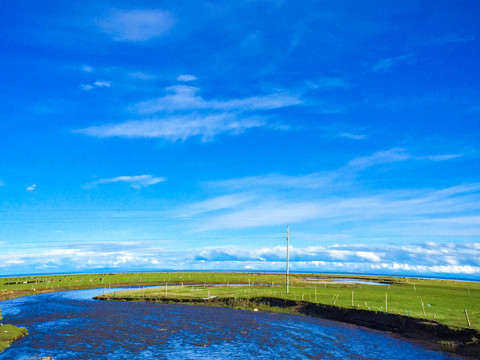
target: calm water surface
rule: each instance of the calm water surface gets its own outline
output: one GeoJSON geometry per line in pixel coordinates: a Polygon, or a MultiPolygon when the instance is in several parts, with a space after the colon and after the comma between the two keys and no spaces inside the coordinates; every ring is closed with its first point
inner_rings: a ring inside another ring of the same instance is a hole
{"type": "Polygon", "coordinates": [[[456,359],[451,355],[435,352],[382,333],[321,319],[300,316],[246,311],[221,308],[180,305],[96,301],[91,298],[102,293],[102,289],[59,292],[26,297],[0,302],[5,321],[28,328],[30,335],[18,341],[0,355],[0,359],[32,359],[51,355],[55,360],[68,359],[275,359],[432,359],[456,359]]]}
{"type": "Polygon", "coordinates": [[[324,281],[336,283],[353,283],[357,284],[374,285],[387,286],[391,284],[378,282],[370,281],[355,279],[346,278],[340,279],[333,278],[329,279],[317,278],[306,278],[303,280],[312,281],[324,282],[324,281]]]}

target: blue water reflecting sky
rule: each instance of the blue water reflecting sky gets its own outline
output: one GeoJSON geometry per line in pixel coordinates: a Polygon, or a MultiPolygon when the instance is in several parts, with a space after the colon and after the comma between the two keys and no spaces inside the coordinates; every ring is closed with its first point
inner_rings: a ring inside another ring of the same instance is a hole
{"type": "Polygon", "coordinates": [[[52,293],[14,299],[0,303],[6,321],[29,329],[30,335],[16,343],[0,355],[0,359],[27,359],[37,356],[52,356],[55,360],[72,359],[238,359],[407,359],[427,360],[454,359],[451,355],[435,352],[382,333],[325,320],[303,316],[234,310],[226,308],[159,304],[93,301],[92,297],[102,293],[101,289],[52,293]]]}

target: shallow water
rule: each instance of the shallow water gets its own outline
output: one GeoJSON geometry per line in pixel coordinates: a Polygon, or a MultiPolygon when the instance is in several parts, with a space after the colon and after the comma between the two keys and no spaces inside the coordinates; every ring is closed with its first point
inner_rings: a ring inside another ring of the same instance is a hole
{"type": "Polygon", "coordinates": [[[377,285],[381,285],[386,286],[384,285],[389,285],[391,284],[378,282],[363,280],[347,278],[340,278],[342,279],[336,278],[325,279],[321,278],[306,278],[303,280],[310,281],[314,281],[323,282],[328,281],[326,282],[341,283],[352,283],[356,284],[377,285]]]}
{"type": "Polygon", "coordinates": [[[435,352],[380,332],[372,331],[331,321],[303,316],[246,311],[223,308],[182,305],[96,301],[91,298],[102,293],[101,289],[59,292],[32,296],[0,302],[5,321],[28,328],[30,335],[18,341],[0,355],[0,359],[29,359],[44,356],[52,356],[55,360],[68,359],[229,359],[409,359],[425,360],[454,359],[451,355],[435,352]]]}

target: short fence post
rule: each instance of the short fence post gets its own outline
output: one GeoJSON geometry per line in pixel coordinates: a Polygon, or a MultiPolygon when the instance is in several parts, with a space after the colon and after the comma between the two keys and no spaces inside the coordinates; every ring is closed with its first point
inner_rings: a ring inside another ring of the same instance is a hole
{"type": "Polygon", "coordinates": [[[468,326],[471,327],[471,324],[469,319],[468,314],[466,309],[464,309],[465,314],[468,326]]]}

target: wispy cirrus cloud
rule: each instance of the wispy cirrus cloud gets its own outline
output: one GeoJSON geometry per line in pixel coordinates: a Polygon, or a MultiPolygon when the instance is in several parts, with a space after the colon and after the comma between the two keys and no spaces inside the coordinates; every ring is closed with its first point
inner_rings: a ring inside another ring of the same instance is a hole
{"type": "Polygon", "coordinates": [[[324,186],[339,178],[339,174],[325,172],[320,174],[320,172],[306,175],[296,176],[277,174],[273,174],[254,176],[241,178],[222,180],[205,183],[211,187],[217,187],[227,189],[253,189],[261,187],[272,187],[297,188],[316,189],[324,186]]]}
{"type": "Polygon", "coordinates": [[[139,175],[135,176],[120,176],[112,178],[106,178],[97,180],[89,183],[84,186],[86,188],[93,188],[100,184],[121,183],[128,183],[132,188],[136,189],[140,189],[146,187],[166,181],[165,177],[155,177],[151,175],[139,175]]]}
{"type": "Polygon", "coordinates": [[[415,61],[415,57],[411,54],[406,54],[408,55],[404,55],[393,57],[387,58],[380,60],[374,65],[372,69],[374,72],[387,71],[391,69],[393,67],[397,66],[401,64],[413,64],[415,61]]]}
{"type": "Polygon", "coordinates": [[[480,192],[464,186],[463,190],[450,188],[439,191],[417,191],[406,194],[399,192],[386,192],[382,194],[343,198],[338,196],[324,197],[313,200],[297,201],[286,198],[270,200],[259,199],[254,203],[249,203],[222,214],[216,214],[202,219],[202,223],[198,230],[255,228],[255,227],[278,226],[286,224],[296,224],[313,220],[320,220],[346,224],[353,223],[368,224],[371,229],[384,233],[386,228],[392,234],[408,234],[417,232],[426,236],[448,234],[452,236],[458,235],[479,236],[480,232],[475,227],[476,218],[464,219],[454,223],[435,221],[437,219],[461,213],[466,214],[480,210],[480,192]],[[433,228],[428,224],[435,222],[442,225],[433,228]]]}
{"type": "Polygon", "coordinates": [[[193,114],[189,115],[159,118],[154,118],[146,120],[127,121],[123,123],[89,127],[84,129],[76,130],[74,132],[90,136],[101,138],[119,137],[128,138],[161,138],[172,141],[185,140],[190,137],[200,136],[203,141],[208,141],[217,135],[224,133],[236,135],[242,133],[248,129],[266,126],[264,119],[252,118],[237,119],[236,115],[230,114],[201,115],[193,114]]]}
{"type": "MultiPolygon", "coordinates": [[[[100,138],[116,137],[135,138],[162,138],[173,142],[197,136],[204,141],[209,141],[219,134],[237,135],[249,129],[269,126],[268,119],[263,111],[301,104],[300,96],[283,93],[277,93],[244,98],[221,100],[216,99],[206,100],[198,94],[200,89],[190,86],[180,85],[166,88],[167,94],[163,97],[138,103],[131,108],[132,112],[140,116],[149,115],[153,117],[119,123],[114,123],[74,130],[77,133],[100,138]]],[[[276,128],[272,124],[270,128],[276,128]]]]}
{"type": "Polygon", "coordinates": [[[167,34],[177,21],[171,12],[159,10],[113,10],[106,18],[97,19],[96,23],[100,30],[107,34],[111,35],[115,41],[138,42],[144,42],[161,37],[167,34]]]}
{"type": "Polygon", "coordinates": [[[262,201],[239,209],[235,209],[225,214],[215,215],[206,219],[197,227],[197,231],[225,229],[237,229],[270,226],[298,223],[323,217],[331,217],[330,211],[319,203],[313,201],[299,202],[282,200],[282,201],[275,200],[270,202],[262,201]]]}
{"type": "Polygon", "coordinates": [[[81,65],[81,71],[85,72],[86,73],[90,73],[96,71],[94,70],[96,69],[91,66],[87,65],[83,65],[82,67],[81,65]]]}
{"type": "Polygon", "coordinates": [[[456,154],[445,154],[433,155],[421,156],[417,156],[416,159],[421,160],[439,161],[443,161],[450,160],[462,157],[466,156],[465,155],[464,153],[460,153],[456,154]]]}
{"type": "Polygon", "coordinates": [[[434,44],[441,45],[451,43],[464,43],[474,41],[477,37],[470,35],[451,34],[438,38],[433,41],[434,44]]]}
{"type": "Polygon", "coordinates": [[[366,169],[399,162],[425,160],[437,162],[451,160],[451,156],[437,156],[421,157],[415,156],[400,148],[394,148],[353,159],[339,169],[297,176],[272,174],[216,181],[205,183],[209,188],[231,191],[255,191],[259,196],[252,202],[241,203],[220,213],[209,214],[203,218],[198,226],[199,230],[228,229],[242,229],[304,223],[316,220],[347,224],[368,224],[368,229],[382,233],[386,231],[401,234],[412,234],[416,232],[420,234],[444,236],[444,235],[475,236],[480,233],[475,228],[475,217],[472,221],[473,212],[480,210],[480,185],[474,183],[458,185],[440,189],[382,190],[374,189],[370,192],[361,184],[362,196],[355,190],[359,187],[358,180],[366,169]],[[448,217],[462,219],[454,222],[435,220],[448,217]],[[305,189],[316,189],[305,199],[305,189]],[[428,226],[433,223],[437,223],[442,226],[428,226]]]}
{"type": "Polygon", "coordinates": [[[386,150],[376,152],[372,154],[355,158],[351,160],[343,166],[334,170],[319,172],[303,175],[297,175],[271,174],[212,181],[205,183],[210,187],[215,187],[227,189],[250,189],[270,187],[316,189],[335,185],[342,186],[350,184],[363,171],[369,168],[386,164],[393,164],[399,162],[424,160],[436,162],[442,161],[446,161],[462,157],[464,154],[447,154],[423,156],[416,156],[409,153],[406,149],[398,148],[393,148],[386,150]]]}
{"type": "Polygon", "coordinates": [[[324,133],[325,138],[331,140],[335,139],[335,140],[339,139],[360,140],[364,140],[368,138],[368,135],[364,133],[366,133],[366,129],[362,128],[354,127],[344,124],[335,123],[328,126],[318,128],[324,133]]]}
{"type": "Polygon", "coordinates": [[[456,217],[447,217],[424,219],[417,220],[416,222],[420,223],[435,224],[441,224],[464,225],[480,225],[480,216],[458,216],[456,217]]]}
{"type": "Polygon", "coordinates": [[[362,170],[376,165],[396,162],[405,161],[411,158],[411,155],[407,153],[405,149],[398,148],[394,148],[389,150],[376,152],[374,154],[362,157],[358,157],[350,161],[347,165],[347,167],[354,169],[362,170]]]}
{"type": "Polygon", "coordinates": [[[231,209],[239,205],[252,200],[257,197],[251,193],[239,193],[235,194],[231,194],[214,197],[214,198],[190,204],[178,212],[181,217],[187,217],[199,214],[211,212],[219,210],[231,209]]]}
{"type": "Polygon", "coordinates": [[[198,95],[200,89],[195,87],[184,85],[177,85],[166,88],[167,95],[159,98],[138,103],[134,107],[135,111],[141,114],[151,114],[161,112],[205,110],[214,111],[238,111],[242,112],[249,111],[277,109],[300,104],[302,102],[297,95],[293,95],[286,93],[277,93],[238,99],[220,100],[215,99],[207,100],[198,95]]]}
{"type": "Polygon", "coordinates": [[[366,135],[362,134],[356,134],[348,132],[342,132],[337,135],[341,138],[344,138],[354,140],[364,140],[368,137],[366,135]]]}
{"type": "Polygon", "coordinates": [[[179,81],[185,82],[189,82],[197,80],[197,77],[194,76],[190,74],[182,74],[176,77],[178,78],[175,78],[179,81]]]}

